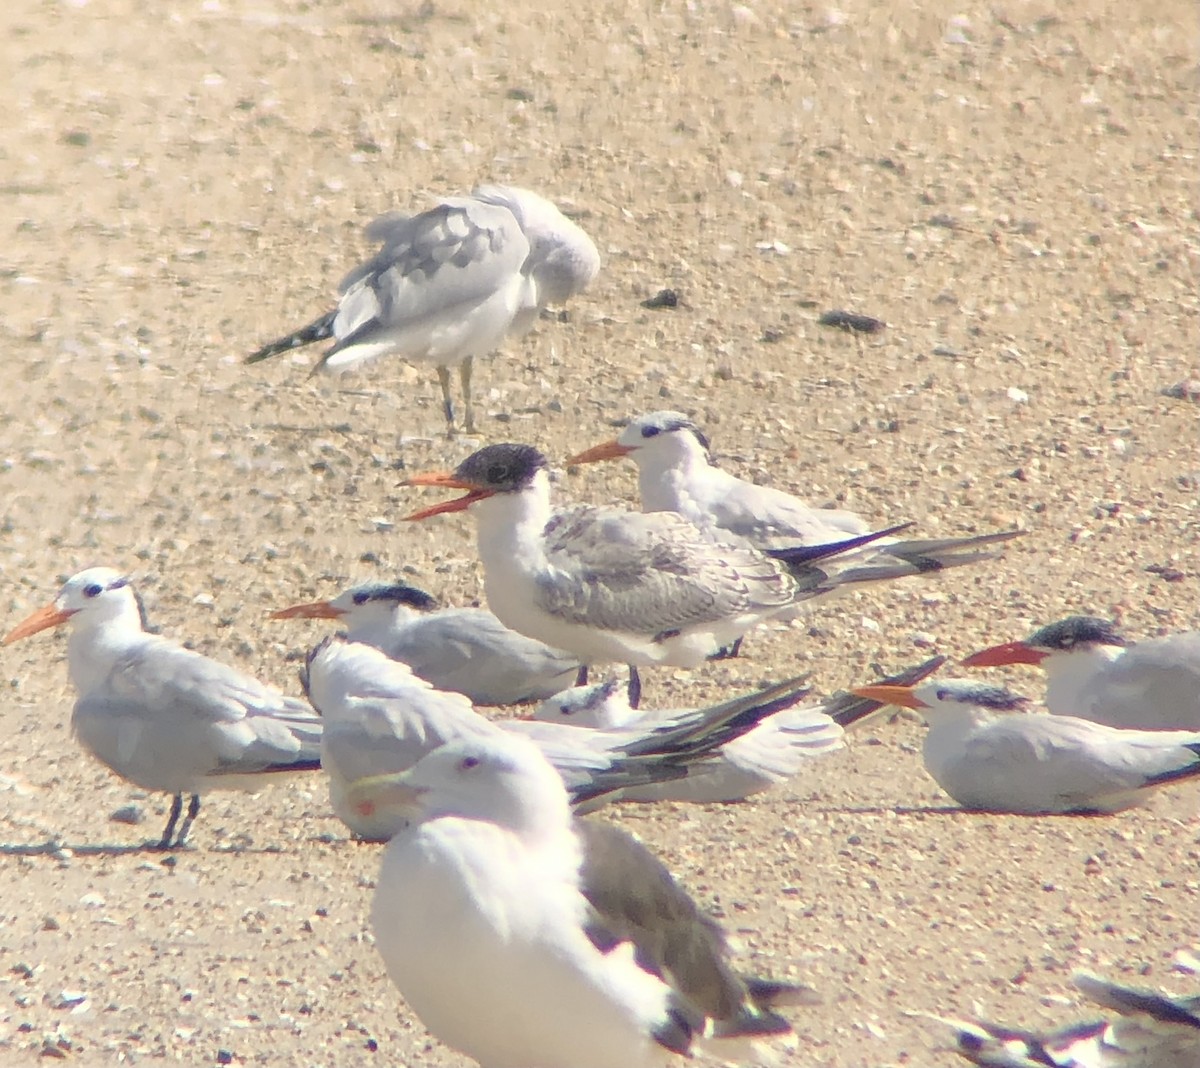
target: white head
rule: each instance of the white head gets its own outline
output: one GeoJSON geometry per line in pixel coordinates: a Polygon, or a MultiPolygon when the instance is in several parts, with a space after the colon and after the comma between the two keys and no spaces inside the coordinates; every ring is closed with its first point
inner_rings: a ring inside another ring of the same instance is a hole
{"type": "Polygon", "coordinates": [[[851,689],[854,695],[883,703],[915,710],[931,724],[946,718],[959,718],[965,714],[1014,712],[1023,710],[1029,704],[1028,700],[1004,688],[965,679],[927,680],[914,687],[894,684],[877,684],[851,689]]]}
{"type": "Polygon", "coordinates": [[[308,652],[303,677],[303,684],[310,701],[320,714],[328,716],[336,713],[349,698],[370,698],[417,697],[433,689],[428,683],[413,674],[407,664],[392,660],[377,648],[330,635],[308,652]]]}
{"type": "Polygon", "coordinates": [[[402,583],[372,583],[368,582],[351,587],[330,600],[299,604],[271,613],[271,619],[313,618],[342,620],[352,633],[366,629],[386,626],[398,619],[409,619],[413,613],[434,611],[438,606],[436,599],[418,588],[402,583]]]}
{"type": "Polygon", "coordinates": [[[570,826],[571,817],[567,793],[560,776],[533,742],[520,736],[499,734],[451,742],[429,753],[407,771],[400,774],[374,777],[352,784],[347,797],[352,806],[369,806],[372,815],[387,807],[402,810],[411,820],[426,821],[448,817],[492,823],[525,837],[560,831],[570,826]]]}
{"type": "Polygon", "coordinates": [[[564,723],[568,725],[596,729],[612,729],[622,727],[639,717],[639,712],[630,707],[626,688],[614,678],[597,684],[568,688],[543,701],[531,717],[539,721],[564,723]]]}
{"type": "Polygon", "coordinates": [[[570,458],[567,463],[573,465],[626,457],[632,458],[643,471],[663,471],[677,468],[714,466],[708,439],[696,423],[682,413],[674,411],[656,411],[635,418],[623,429],[616,439],[591,448],[570,458]]]}
{"type": "Polygon", "coordinates": [[[64,584],[53,603],[34,612],[14,628],[4,639],[3,645],[70,621],[77,630],[89,630],[101,627],[114,627],[139,632],[143,629],[143,620],[136,596],[126,577],[116,570],[105,567],[95,567],[77,573],[64,584]]]}
{"type": "Polygon", "coordinates": [[[481,185],[471,193],[478,200],[509,208],[531,245],[526,269],[537,281],[539,305],[560,304],[587,287],[598,273],[601,263],[598,250],[586,233],[547,199],[529,190],[514,186],[481,185]]]}

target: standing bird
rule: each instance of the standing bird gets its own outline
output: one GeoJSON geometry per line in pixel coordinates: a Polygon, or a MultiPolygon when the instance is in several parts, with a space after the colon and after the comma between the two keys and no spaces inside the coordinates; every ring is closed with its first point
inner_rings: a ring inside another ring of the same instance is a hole
{"type": "Polygon", "coordinates": [[[467,495],[416,511],[409,520],[470,509],[477,517],[477,540],[488,605],[502,622],[521,633],[569,651],[587,665],[616,662],[630,665],[631,706],[636,707],[640,693],[639,665],[696,666],[753,627],[797,603],[858,579],[854,571],[837,571],[840,556],[872,540],[892,534],[896,528],[827,545],[761,551],[729,541],[672,513],[634,513],[623,509],[580,506],[552,513],[546,459],[535,447],[499,443],[479,449],[453,471],[416,475],[407,484],[445,486],[468,490],[467,495]]]}
{"type": "Polygon", "coordinates": [[[1052,713],[1072,715],[1110,726],[1151,730],[1200,730],[1200,631],[1183,632],[1134,644],[1122,636],[1114,623],[1095,617],[1072,616],[1037,630],[1029,638],[987,648],[969,656],[961,662],[968,668],[1020,664],[1040,665],[1047,673],[1046,705],[1052,713]]]}
{"type": "Polygon", "coordinates": [[[31,614],[3,638],[4,645],[69,621],[68,672],[78,695],[71,718],[72,730],[85,749],[120,776],[143,789],[173,794],[169,820],[157,848],[181,847],[200,808],[201,794],[213,788],[257,789],[281,773],[318,770],[322,723],[305,702],[287,697],[251,677],[144,630],[139,604],[127,579],[111,568],[98,567],[79,572],[66,582],[53,603],[31,614]],[[184,795],[191,795],[188,810],[176,836],[184,795]]]}
{"type": "Polygon", "coordinates": [[[361,778],[405,770],[437,747],[454,740],[519,735],[531,739],[560,774],[574,806],[582,810],[621,797],[625,789],[702,772],[707,758],[726,742],[754,728],[760,720],[801,700],[808,690],[795,679],[709,707],[667,723],[598,731],[581,731],[559,724],[512,719],[492,721],[477,713],[463,695],[438,691],[374,647],[327,637],[309,655],[306,667],[306,690],[325,721],[321,760],[329,778],[331,803],[336,815],[360,838],[386,840],[398,830],[387,814],[363,813],[345,801],[349,784],[361,778]]]}
{"type": "Polygon", "coordinates": [[[922,746],[925,768],[940,787],[965,809],[1020,814],[1110,814],[1145,803],[1157,788],[1186,779],[1200,779],[1200,732],[1170,732],[1118,729],[1070,716],[1021,714],[1028,700],[1002,688],[955,679],[925,682],[915,687],[878,684],[852,689],[857,696],[916,710],[930,726],[922,746]]]}
{"type": "Polygon", "coordinates": [[[344,591],[331,600],[300,604],[271,613],[271,619],[318,618],[337,619],[346,626],[348,640],[374,646],[390,658],[407,664],[415,674],[437,689],[466,695],[474,705],[510,705],[545,699],[572,685],[581,664],[568,654],[506,628],[489,610],[470,608],[439,608],[434,597],[408,584],[363,583],[344,591]]]}
{"type": "Polygon", "coordinates": [[[773,1007],[803,999],[804,990],[779,983],[744,979],[734,972],[723,936],[651,853],[616,827],[573,818],[560,776],[527,739],[494,737],[453,742],[431,753],[406,773],[361,781],[350,789],[351,801],[372,809],[391,808],[409,822],[386,847],[371,910],[372,931],[388,973],[405,1001],[438,1040],[491,1068],[669,1068],[702,1047],[725,1060],[744,1057],[748,1045],[791,1037],[791,1026],[773,1007]]]}
{"type": "MultiPolygon", "coordinates": [[[[632,420],[617,438],[570,457],[568,466],[626,457],[636,462],[642,508],[646,512],[677,512],[699,527],[712,528],[762,549],[818,544],[867,533],[870,528],[863,518],[849,511],[811,507],[784,491],[748,482],[718,467],[712,457],[708,439],[696,423],[678,411],[655,411],[632,420]]],[[[878,539],[859,551],[860,563],[875,566],[880,580],[930,572],[996,558],[996,553],[984,548],[1020,536],[1020,531],[1014,530],[969,537],[912,540],[878,539]]]]}
{"type": "Polygon", "coordinates": [[[532,327],[543,307],[564,302],[585,289],[598,273],[601,259],[593,241],[548,200],[526,189],[484,184],[467,197],[447,197],[434,208],[411,217],[388,212],[367,226],[366,237],[381,243],[380,251],[341,280],[338,306],[302,328],[257,350],[245,360],[250,364],[313,342],[334,339],[313,370],[340,371],[380,356],[395,355],[412,362],[433,363],[437,368],[448,428],[453,432],[454,416],[450,392],[450,368],[458,367],[463,392],[466,431],[475,429],[470,387],[474,358],[495,351],[509,334],[522,334],[532,327]]]}

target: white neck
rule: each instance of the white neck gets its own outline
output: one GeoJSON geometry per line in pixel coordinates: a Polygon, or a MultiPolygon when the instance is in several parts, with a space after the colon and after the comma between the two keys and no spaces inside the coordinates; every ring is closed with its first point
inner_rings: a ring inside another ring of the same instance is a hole
{"type": "Polygon", "coordinates": [[[1124,647],[1105,645],[1085,645],[1068,651],[1053,653],[1042,662],[1047,676],[1047,704],[1052,713],[1086,717],[1088,710],[1082,707],[1085,700],[1084,695],[1099,674],[1103,673],[1108,666],[1119,659],[1125,652],[1124,647]]]}
{"type": "Polygon", "coordinates": [[[131,594],[127,603],[118,610],[102,614],[86,612],[78,613],[72,620],[72,629],[68,644],[68,669],[71,682],[79,693],[89,693],[108,677],[117,659],[134,646],[147,640],[136,604],[131,594]]]}
{"type": "Polygon", "coordinates": [[[470,507],[477,521],[477,540],[479,553],[486,575],[494,573],[511,573],[514,569],[527,573],[539,573],[545,564],[544,529],[551,516],[549,480],[546,470],[539,470],[530,485],[521,491],[497,494],[478,501],[470,507]]]}
{"type": "Polygon", "coordinates": [[[403,630],[419,616],[418,612],[409,605],[392,602],[388,604],[373,605],[350,616],[347,621],[347,635],[350,641],[379,646],[386,638],[403,630]]]}
{"type": "Polygon", "coordinates": [[[644,511],[679,511],[686,515],[689,502],[698,495],[692,486],[700,480],[711,475],[712,468],[699,444],[692,439],[690,443],[686,442],[671,443],[675,446],[669,453],[665,450],[645,455],[638,465],[639,490],[644,511]]]}

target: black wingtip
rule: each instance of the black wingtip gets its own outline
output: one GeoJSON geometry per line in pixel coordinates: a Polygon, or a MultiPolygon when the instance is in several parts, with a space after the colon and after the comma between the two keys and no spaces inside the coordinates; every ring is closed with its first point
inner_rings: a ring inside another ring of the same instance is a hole
{"type": "Polygon", "coordinates": [[[791,566],[801,566],[842,554],[894,535],[912,526],[911,521],[837,542],[814,545],[766,549],[766,554],[791,566]]]}

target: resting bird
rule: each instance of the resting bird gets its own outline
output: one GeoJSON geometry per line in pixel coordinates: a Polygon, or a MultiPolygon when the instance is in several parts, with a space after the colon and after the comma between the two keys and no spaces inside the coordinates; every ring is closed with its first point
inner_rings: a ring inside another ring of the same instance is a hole
{"type": "Polygon", "coordinates": [[[345,624],[347,640],[375,646],[392,659],[406,663],[415,674],[439,690],[463,694],[475,705],[513,705],[547,698],[572,685],[581,664],[568,654],[508,629],[490,611],[473,608],[440,608],[433,596],[407,584],[364,583],[344,591],[330,600],[300,604],[272,613],[272,619],[317,618],[335,619],[345,624]]]}
{"type": "Polygon", "coordinates": [[[1073,983],[1089,1000],[1117,1014],[1108,1018],[1076,1024],[1043,1035],[981,1021],[971,1022],[933,1017],[955,1029],[957,1053],[983,1068],[1189,1068],[1200,1063],[1200,996],[1172,998],[1158,993],[1123,986],[1086,973],[1076,973],[1073,983]]]}
{"type": "Polygon", "coordinates": [[[1037,630],[1029,638],[984,649],[961,661],[967,668],[1029,663],[1043,667],[1047,675],[1046,703],[1051,712],[1076,716],[1109,726],[1155,730],[1200,730],[1200,631],[1183,632],[1135,643],[1126,639],[1112,622],[1094,617],[1072,616],[1037,630]]]}
{"type": "Polygon", "coordinates": [[[752,1054],[755,1043],[790,1038],[791,1026],[774,1008],[805,999],[805,991],[779,983],[743,979],[734,972],[723,936],[650,852],[617,828],[573,818],[561,778],[526,738],[494,736],[447,743],[403,774],[366,780],[350,787],[350,802],[374,809],[393,808],[408,822],[385,849],[370,916],[373,934],[389,975],[407,1004],[437,1039],[490,1068],[665,1068],[702,1049],[728,1061],[752,1054]]]}
{"type": "Polygon", "coordinates": [[[1200,732],[1156,732],[1112,728],[1070,716],[1021,714],[1028,701],[1004,689],[966,680],[927,681],[915,687],[878,684],[852,689],[857,696],[916,710],[929,725],[922,750],[926,769],[942,789],[966,809],[1021,814],[1108,814],[1143,804],[1155,790],[1167,784],[1200,777],[1200,732]]]}
{"type": "Polygon", "coordinates": [[[381,243],[380,251],[341,280],[338,306],[303,327],[258,349],[245,360],[251,364],[310,343],[333,339],[313,370],[340,371],[380,356],[395,355],[412,362],[436,365],[447,425],[453,431],[454,415],[450,392],[450,369],[458,366],[463,393],[466,431],[475,430],[470,386],[474,358],[494,351],[509,334],[525,333],[548,304],[561,303],[585,289],[599,271],[600,255],[591,239],[544,197],[517,187],[484,184],[467,197],[448,197],[431,209],[411,217],[389,212],[366,227],[366,237],[381,243]]]}
{"type": "Polygon", "coordinates": [[[325,722],[322,756],[335,814],[359,837],[382,841],[396,832],[397,826],[386,818],[363,814],[345,801],[348,784],[363,777],[404,770],[438,746],[457,739],[517,736],[530,737],[561,775],[576,808],[587,809],[621,796],[622,791],[664,779],[685,777],[711,753],[773,713],[799,701],[808,690],[795,679],[706,708],[668,723],[605,731],[581,731],[559,724],[520,720],[489,720],[477,713],[464,696],[435,690],[406,667],[370,646],[327,638],[308,655],[306,690],[325,722]]]}
{"type": "Polygon", "coordinates": [[[4,637],[4,645],[69,621],[68,672],[78,695],[72,715],[71,728],[83,747],[118,775],[144,789],[173,795],[169,818],[158,848],[183,845],[207,790],[223,788],[256,789],[283,773],[318,769],[322,724],[305,702],[287,697],[253,678],[159,636],[145,632],[139,605],[128,579],[112,569],[97,566],[70,577],[53,603],[33,613],[4,637]],[[176,835],[185,795],[190,795],[189,807],[176,835]]]}

